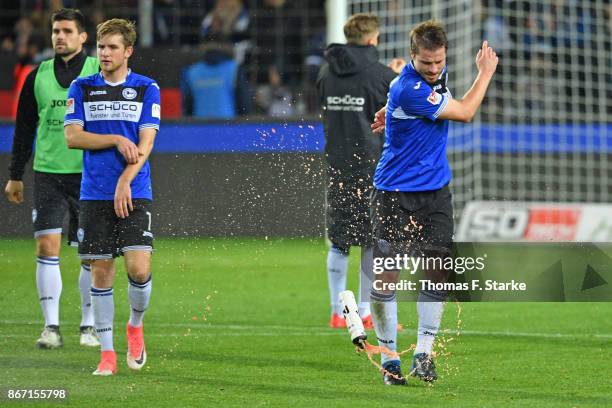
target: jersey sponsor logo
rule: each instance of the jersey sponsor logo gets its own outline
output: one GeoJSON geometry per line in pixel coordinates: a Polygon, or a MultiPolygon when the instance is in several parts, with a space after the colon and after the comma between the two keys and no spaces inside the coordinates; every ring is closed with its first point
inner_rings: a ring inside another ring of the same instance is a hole
{"type": "Polygon", "coordinates": [[[420,88],[422,81],[418,81],[414,87],[412,88],[416,90],[420,88]]]}
{"type": "Polygon", "coordinates": [[[59,99],[61,100],[52,100],[51,103],[51,108],[60,107],[68,106],[67,105],[67,101],[65,100],[59,99]]]}
{"type": "Polygon", "coordinates": [[[125,99],[130,100],[131,100],[135,99],[137,95],[137,91],[135,89],[131,88],[124,88],[122,91],[122,95],[125,99]]]}
{"type": "Polygon", "coordinates": [[[435,91],[431,91],[433,92],[427,97],[427,101],[433,105],[439,105],[442,100],[442,95],[441,95],[435,91]]]}
{"type": "Polygon", "coordinates": [[[74,105],[74,98],[68,98],[66,101],[65,105],[66,107],[66,114],[73,114],[75,110],[74,105]]]}
{"type": "Polygon", "coordinates": [[[361,97],[355,97],[348,94],[342,96],[327,96],[327,109],[337,111],[363,111],[363,105],[365,105],[365,98],[361,97]]]}
{"type": "Polygon", "coordinates": [[[140,119],[142,108],[142,102],[116,101],[100,101],[96,102],[84,102],[85,117],[86,121],[95,121],[118,120],[133,122],[138,122],[140,119]]]}
{"type": "Polygon", "coordinates": [[[151,112],[152,117],[159,119],[161,119],[161,108],[159,104],[154,104],[156,103],[152,104],[152,114],[151,112]]]}
{"type": "Polygon", "coordinates": [[[97,91],[90,91],[89,95],[91,96],[96,95],[106,95],[107,93],[107,91],[105,90],[99,90],[97,91]]]}

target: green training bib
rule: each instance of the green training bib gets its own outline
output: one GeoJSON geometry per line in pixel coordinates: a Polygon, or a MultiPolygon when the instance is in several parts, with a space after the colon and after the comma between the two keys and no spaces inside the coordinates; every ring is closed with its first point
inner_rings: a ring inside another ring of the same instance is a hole
{"type": "MultiPolygon", "coordinates": [[[[50,59],[41,63],[38,69],[34,85],[35,97],[37,102],[39,121],[37,130],[33,170],[42,172],[66,174],[82,172],[82,150],[68,149],[64,136],[64,119],[68,89],[63,87],[57,82],[54,72],[54,60],[50,59]]],[[[88,56],[78,77],[88,76],[97,73],[99,69],[99,60],[88,56]]]]}

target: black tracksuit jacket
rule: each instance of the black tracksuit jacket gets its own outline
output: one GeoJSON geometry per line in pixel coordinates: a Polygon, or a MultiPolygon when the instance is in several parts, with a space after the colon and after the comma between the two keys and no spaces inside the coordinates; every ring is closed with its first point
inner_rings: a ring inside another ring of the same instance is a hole
{"type": "Polygon", "coordinates": [[[373,46],[364,46],[352,44],[331,44],[325,51],[326,64],[321,67],[317,80],[317,85],[322,106],[326,141],[325,158],[331,167],[347,174],[357,174],[372,175],[381,152],[385,135],[374,134],[370,127],[376,112],[386,104],[389,84],[397,76],[390,68],[379,62],[377,49],[373,46]]]}

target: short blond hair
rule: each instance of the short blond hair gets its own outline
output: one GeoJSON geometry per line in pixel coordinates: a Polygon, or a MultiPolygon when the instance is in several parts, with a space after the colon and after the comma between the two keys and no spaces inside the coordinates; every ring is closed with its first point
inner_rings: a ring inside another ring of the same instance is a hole
{"type": "Polygon", "coordinates": [[[104,36],[118,34],[122,36],[125,47],[134,46],[137,36],[134,22],[123,19],[114,18],[100,23],[97,27],[96,38],[98,42],[104,36]]]}
{"type": "Polygon", "coordinates": [[[379,31],[379,18],[373,14],[359,13],[351,16],[344,26],[343,30],[346,38],[349,43],[358,43],[363,41],[366,36],[373,34],[379,31]]]}

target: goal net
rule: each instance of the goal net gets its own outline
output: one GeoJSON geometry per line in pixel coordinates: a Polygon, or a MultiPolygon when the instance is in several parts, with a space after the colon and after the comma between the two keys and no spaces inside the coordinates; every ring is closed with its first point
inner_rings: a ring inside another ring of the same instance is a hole
{"type": "Polygon", "coordinates": [[[612,107],[611,8],[609,0],[545,0],[523,1],[501,0],[470,1],[460,0],[348,0],[348,13],[370,12],[380,16],[382,28],[379,49],[384,61],[400,55],[408,60],[408,37],[411,27],[421,21],[432,18],[440,19],[448,31],[449,90],[459,99],[471,84],[476,74],[474,57],[483,39],[487,39],[500,57],[498,69],[479,114],[471,124],[453,124],[450,129],[448,154],[454,177],[452,184],[457,216],[469,200],[553,201],[558,202],[612,202],[612,165],[607,162],[612,156],[612,107]]]}

